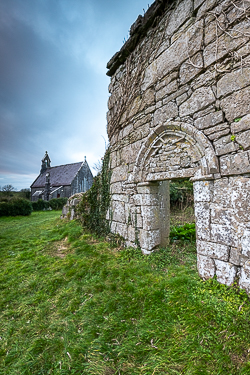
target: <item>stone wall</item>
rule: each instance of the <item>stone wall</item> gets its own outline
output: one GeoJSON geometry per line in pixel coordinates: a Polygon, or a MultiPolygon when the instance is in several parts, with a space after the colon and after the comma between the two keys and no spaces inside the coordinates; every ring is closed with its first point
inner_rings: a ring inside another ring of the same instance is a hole
{"type": "Polygon", "coordinates": [[[250,1],[187,0],[163,2],[157,0],[143,17],[139,17],[131,29],[131,37],[108,64],[111,81],[109,88],[108,134],[110,139],[112,176],[111,183],[112,201],[110,217],[112,217],[111,229],[124,237],[130,246],[139,246],[147,253],[168,242],[169,226],[169,179],[188,178],[194,181],[198,263],[199,274],[205,279],[216,275],[220,282],[230,285],[238,278],[240,285],[250,292],[250,24],[249,16],[250,1]]]}

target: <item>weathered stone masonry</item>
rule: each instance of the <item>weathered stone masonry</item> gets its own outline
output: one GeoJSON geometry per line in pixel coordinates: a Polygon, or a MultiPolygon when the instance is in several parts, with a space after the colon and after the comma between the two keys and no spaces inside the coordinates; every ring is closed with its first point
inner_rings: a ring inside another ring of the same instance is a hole
{"type": "Polygon", "coordinates": [[[169,180],[179,178],[190,178],[194,183],[194,194],[197,240],[198,268],[201,278],[208,279],[216,274],[219,282],[230,285],[238,278],[240,286],[250,292],[250,36],[249,1],[184,0],[180,1],[155,1],[143,17],[139,16],[130,31],[130,38],[108,64],[108,74],[111,78],[108,119],[108,131],[111,147],[112,178],[111,182],[112,202],[110,213],[112,231],[123,236],[131,247],[140,245],[145,254],[159,246],[168,244],[169,229],[169,180]]]}

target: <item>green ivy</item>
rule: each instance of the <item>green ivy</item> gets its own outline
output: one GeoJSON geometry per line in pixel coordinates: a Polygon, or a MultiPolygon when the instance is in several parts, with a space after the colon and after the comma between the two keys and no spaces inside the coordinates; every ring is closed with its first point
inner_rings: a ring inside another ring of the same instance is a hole
{"type": "Polygon", "coordinates": [[[103,235],[107,235],[110,231],[110,227],[109,222],[106,217],[110,204],[110,181],[111,177],[110,162],[110,151],[109,148],[106,152],[102,161],[102,169],[94,179],[92,187],[84,194],[77,208],[77,212],[84,227],[88,228],[90,231],[95,233],[99,236],[103,235]]]}

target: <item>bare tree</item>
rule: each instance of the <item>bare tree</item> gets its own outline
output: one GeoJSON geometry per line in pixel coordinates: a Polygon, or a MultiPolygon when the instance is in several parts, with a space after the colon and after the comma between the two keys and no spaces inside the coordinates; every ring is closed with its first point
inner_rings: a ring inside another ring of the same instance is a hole
{"type": "Polygon", "coordinates": [[[3,186],[2,191],[4,194],[5,195],[8,197],[12,194],[10,193],[16,189],[10,184],[7,185],[3,186]]]}

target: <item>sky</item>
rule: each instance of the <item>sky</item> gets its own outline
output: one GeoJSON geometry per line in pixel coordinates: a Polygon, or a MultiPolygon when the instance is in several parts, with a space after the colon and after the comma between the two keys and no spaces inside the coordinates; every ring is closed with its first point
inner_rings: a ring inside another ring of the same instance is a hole
{"type": "Polygon", "coordinates": [[[106,129],[106,120],[109,78],[106,74],[106,64],[115,53],[122,47],[124,40],[128,38],[130,26],[154,1],[147,0],[0,0],[0,187],[10,183],[18,190],[29,187],[40,172],[41,160],[47,150],[53,166],[83,161],[85,155],[94,175],[96,173],[93,168],[103,156],[108,139],[106,129]]]}

